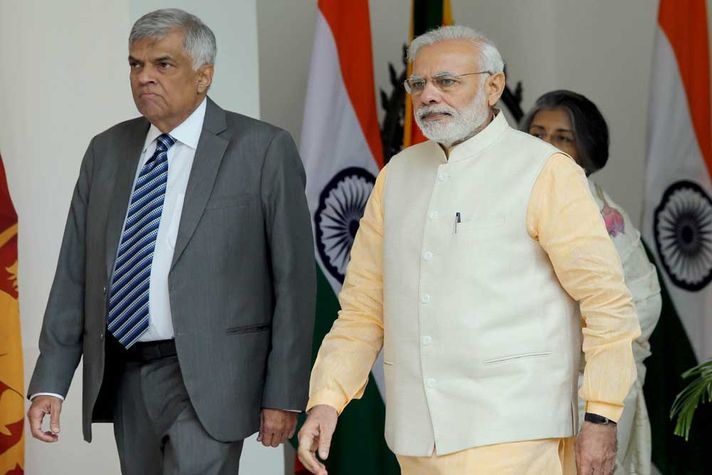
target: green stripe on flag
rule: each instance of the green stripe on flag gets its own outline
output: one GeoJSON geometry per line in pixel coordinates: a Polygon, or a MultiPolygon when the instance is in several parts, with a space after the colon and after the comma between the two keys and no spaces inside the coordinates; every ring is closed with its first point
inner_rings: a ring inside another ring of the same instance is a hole
{"type": "Polygon", "coordinates": [[[317,287],[316,316],[313,340],[312,365],[315,360],[322,341],[324,337],[330,330],[334,321],[337,317],[340,308],[338,300],[331,286],[323,273],[321,268],[317,263],[317,287]]]}
{"type": "Polygon", "coordinates": [[[443,0],[413,0],[413,29],[414,37],[424,33],[430,30],[441,26],[443,22],[443,0]]]}
{"type": "MultiPolygon", "coordinates": [[[[652,462],[663,475],[692,474],[708,474],[712,472],[712,403],[699,406],[693,422],[689,442],[673,434],[675,422],[670,419],[670,409],[677,394],[688,384],[682,380],[681,374],[698,363],[687,335],[674,305],[666,288],[664,280],[660,279],[662,303],[661,317],[650,339],[652,355],[645,361],[647,371],[644,386],[644,393],[651,426],[652,442],[652,462]]],[[[649,259],[655,263],[655,257],[645,245],[649,259]]],[[[664,271],[658,266],[659,273],[664,271]]]]}
{"type": "MultiPolygon", "coordinates": [[[[385,406],[373,376],[369,374],[369,382],[361,399],[352,401],[340,416],[333,438],[329,456],[325,464],[330,474],[339,475],[398,475],[400,471],[396,458],[387,446],[384,437],[385,406]]],[[[339,306],[338,300],[320,267],[317,265],[317,311],[314,336],[312,363],[315,359],[323,338],[329,331],[338,314],[339,306]]],[[[291,443],[297,448],[297,441],[295,436],[291,443]]],[[[303,417],[301,417],[299,426],[303,423],[303,417]]]]}

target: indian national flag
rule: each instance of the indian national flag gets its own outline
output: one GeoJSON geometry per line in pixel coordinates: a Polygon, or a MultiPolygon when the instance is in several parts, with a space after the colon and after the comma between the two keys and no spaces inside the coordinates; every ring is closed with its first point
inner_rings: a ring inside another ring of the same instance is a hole
{"type": "Polygon", "coordinates": [[[9,194],[4,167],[0,156],[0,475],[19,475],[24,473],[24,444],[23,429],[24,423],[23,356],[21,342],[17,284],[17,217],[9,194]]]}
{"type": "Polygon", "coordinates": [[[660,321],[651,339],[652,356],[646,361],[647,372],[645,392],[652,428],[653,462],[661,473],[709,473],[712,442],[712,404],[700,406],[693,425],[689,443],[673,435],[673,425],[668,416],[675,395],[686,385],[679,376],[682,372],[712,357],[712,175],[712,149],[710,113],[710,69],[707,20],[705,0],[660,0],[648,117],[648,142],[643,235],[655,258],[663,286],[663,309],[660,321]]]}
{"type": "MultiPolygon", "coordinates": [[[[353,241],[366,203],[383,162],[379,127],[376,109],[368,0],[319,0],[313,51],[311,61],[301,141],[301,154],[307,174],[307,192],[315,238],[315,254],[318,265],[317,311],[313,354],[315,358],[324,335],[328,332],[339,310],[337,296],[342,284],[353,241]]],[[[342,475],[385,474],[399,473],[395,458],[385,445],[384,434],[385,409],[381,390],[383,377],[372,375],[362,398],[351,403],[340,417],[326,465],[330,473],[342,475]]],[[[378,373],[381,366],[378,362],[373,370],[378,373]]]]}
{"type": "MultiPolygon", "coordinates": [[[[450,0],[412,0],[409,41],[411,41],[416,37],[428,31],[444,25],[452,25],[453,21],[450,0]]],[[[427,140],[417,126],[413,114],[411,100],[407,95],[405,104],[403,148],[422,142],[427,140]]],[[[407,70],[407,78],[411,75],[412,69],[412,65],[408,63],[407,70]]]]}

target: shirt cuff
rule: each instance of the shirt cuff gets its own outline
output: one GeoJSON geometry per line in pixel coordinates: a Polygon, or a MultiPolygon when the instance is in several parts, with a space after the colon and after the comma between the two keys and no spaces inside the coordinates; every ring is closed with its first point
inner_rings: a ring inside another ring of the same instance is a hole
{"type": "Polygon", "coordinates": [[[349,401],[345,401],[343,395],[333,391],[325,390],[317,393],[309,399],[307,406],[307,412],[317,405],[327,405],[332,407],[336,410],[338,415],[342,413],[349,401]]]}
{"type": "Polygon", "coordinates": [[[56,393],[46,392],[39,392],[33,394],[29,396],[30,401],[39,396],[52,396],[57,398],[64,402],[65,398],[65,397],[61,395],[56,393]]]}
{"type": "Polygon", "coordinates": [[[600,402],[587,402],[585,412],[599,415],[607,418],[615,422],[619,420],[623,411],[623,406],[614,405],[600,402]]]}

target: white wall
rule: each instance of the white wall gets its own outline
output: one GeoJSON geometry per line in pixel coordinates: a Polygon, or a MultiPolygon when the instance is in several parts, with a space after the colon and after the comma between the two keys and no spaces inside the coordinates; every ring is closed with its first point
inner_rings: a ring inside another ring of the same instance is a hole
{"type": "MultiPolygon", "coordinates": [[[[0,143],[11,191],[20,219],[20,299],[27,378],[37,357],[37,340],[71,194],[83,153],[91,136],[117,122],[136,115],[128,87],[126,38],[132,22],[147,10],[169,5],[166,0],[0,0],[0,143]]],[[[482,29],[496,41],[508,63],[510,84],[523,80],[525,110],[544,91],[564,87],[584,93],[600,106],[612,129],[611,163],[596,177],[637,222],[640,213],[649,76],[657,0],[452,0],[455,21],[482,29]]],[[[316,10],[316,0],[177,0],[169,4],[197,12],[215,31],[218,41],[218,64],[212,96],[224,107],[262,118],[286,128],[299,139],[316,10]]],[[[64,408],[62,442],[52,445],[27,444],[27,474],[118,472],[110,425],[96,425],[96,441],[90,446],[81,442],[79,405],[80,371],[64,408]]],[[[411,0],[370,0],[376,82],[379,87],[388,87],[387,62],[400,65],[401,45],[407,38],[411,0]]],[[[259,451],[247,446],[242,473],[281,474],[281,451],[259,451]]]]}
{"type": "MultiPolygon", "coordinates": [[[[57,2],[46,0],[0,0],[0,147],[7,172],[10,191],[19,215],[19,281],[26,381],[28,381],[37,357],[37,343],[43,313],[52,279],[72,190],[77,177],[80,161],[91,137],[115,123],[137,115],[130,93],[127,62],[127,39],[132,22],[151,9],[169,6],[182,7],[199,15],[216,33],[218,45],[216,76],[211,95],[222,107],[259,117],[259,99],[256,0],[203,0],[199,3],[186,0],[64,0],[57,2]]],[[[54,444],[43,444],[27,438],[26,473],[33,475],[74,473],[79,474],[120,473],[110,424],[95,425],[95,440],[90,446],[82,441],[80,422],[81,374],[79,369],[63,409],[61,442],[54,444]]],[[[241,474],[283,474],[282,450],[258,448],[253,441],[245,446],[241,474]]]]}
{"type": "MultiPolygon", "coordinates": [[[[611,132],[611,157],[606,168],[594,176],[617,202],[627,210],[634,221],[639,223],[642,201],[647,103],[654,31],[657,17],[658,0],[451,0],[455,22],[483,30],[496,42],[508,64],[508,81],[511,87],[521,79],[524,89],[523,110],[528,109],[539,95],[553,89],[566,88],[581,92],[597,104],[608,121],[611,132]]],[[[261,109],[263,119],[285,127],[299,139],[316,10],[314,1],[271,0],[258,3],[260,56],[261,109]]],[[[370,0],[374,55],[376,85],[389,91],[387,62],[400,66],[401,46],[407,40],[411,0],[370,0]]]]}

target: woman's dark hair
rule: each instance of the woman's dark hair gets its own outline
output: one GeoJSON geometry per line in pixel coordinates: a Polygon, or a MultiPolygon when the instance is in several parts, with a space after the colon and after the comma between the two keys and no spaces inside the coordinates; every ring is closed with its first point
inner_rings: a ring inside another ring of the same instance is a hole
{"type": "Polygon", "coordinates": [[[575,143],[579,156],[580,164],[585,170],[588,175],[604,167],[608,159],[609,151],[609,134],[606,121],[594,103],[582,95],[568,90],[555,90],[547,93],[539,97],[532,108],[521,121],[520,130],[528,132],[534,117],[541,110],[561,109],[566,110],[569,114],[575,136],[575,143]]]}

